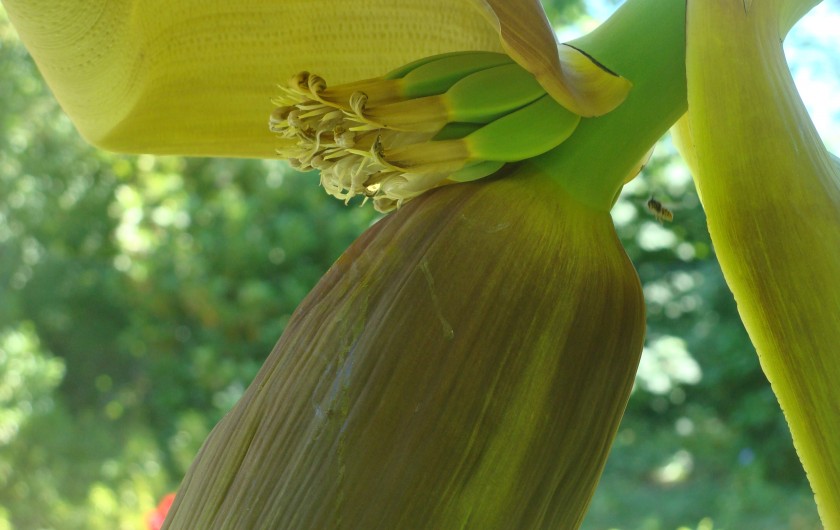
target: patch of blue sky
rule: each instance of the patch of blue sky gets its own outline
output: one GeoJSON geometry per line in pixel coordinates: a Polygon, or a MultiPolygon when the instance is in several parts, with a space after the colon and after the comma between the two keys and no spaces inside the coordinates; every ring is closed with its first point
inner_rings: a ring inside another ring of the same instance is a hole
{"type": "Polygon", "coordinates": [[[840,30],[840,0],[825,0],[809,12],[790,32],[784,43],[785,53],[796,84],[802,98],[816,127],[829,150],[836,154],[840,154],[840,30]]]}

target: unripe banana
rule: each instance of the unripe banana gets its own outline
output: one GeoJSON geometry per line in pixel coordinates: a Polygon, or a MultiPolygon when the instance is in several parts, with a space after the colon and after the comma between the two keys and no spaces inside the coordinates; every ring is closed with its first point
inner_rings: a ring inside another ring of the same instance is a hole
{"type": "Polygon", "coordinates": [[[404,77],[405,75],[419,67],[442,58],[475,53],[483,53],[472,51],[463,50],[461,51],[457,51],[434,55],[424,57],[403,65],[392,70],[383,76],[383,79],[391,79],[395,80],[404,77]]]}
{"type": "Polygon", "coordinates": [[[512,59],[508,55],[492,52],[472,52],[466,53],[445,54],[417,67],[412,69],[399,80],[402,94],[405,98],[409,99],[444,93],[457,82],[472,73],[495,66],[513,63],[512,59]]]}
{"type": "Polygon", "coordinates": [[[564,108],[551,97],[546,95],[520,109],[506,115],[494,121],[465,137],[469,153],[475,159],[511,162],[527,159],[546,152],[566,140],[577,127],[581,117],[564,108]]]}
{"type": "Polygon", "coordinates": [[[453,85],[445,94],[443,98],[449,111],[448,118],[450,122],[488,123],[547,94],[542,87],[531,74],[514,62],[482,70],[465,77],[453,85]]]}
{"type": "Polygon", "coordinates": [[[423,195],[374,225],[347,250],[299,307],[270,357],[238,404],[214,429],[185,478],[164,528],[171,530],[274,529],[295,530],[332,529],[550,530],[578,528],[593,492],[632,387],[644,335],[644,307],[639,281],[615,234],[609,214],[582,205],[525,162],[506,178],[444,187],[423,195]]]}
{"type": "Polygon", "coordinates": [[[447,178],[447,180],[460,183],[474,181],[491,175],[497,172],[504,166],[505,162],[493,161],[482,161],[466,165],[466,166],[460,169],[451,173],[447,178]]]}
{"type": "Polygon", "coordinates": [[[551,97],[547,95],[478,129],[462,138],[425,142],[383,151],[383,161],[395,171],[414,172],[439,172],[445,174],[451,173],[476,162],[488,161],[501,162],[515,162],[528,159],[544,153],[557,146],[570,136],[581,118],[558,105],[551,97]]]}
{"type": "Polygon", "coordinates": [[[456,122],[448,123],[439,131],[435,135],[432,139],[436,141],[465,138],[464,137],[480,129],[483,124],[456,122]]]}
{"type": "MultiPolygon", "coordinates": [[[[545,91],[532,75],[515,63],[510,62],[469,73],[443,93],[417,98],[400,100],[366,107],[364,114],[370,121],[385,127],[403,131],[438,131],[450,123],[463,123],[486,124],[514,111],[546,95],[545,91]]],[[[458,55],[457,59],[464,60],[472,55],[458,55]]]]}
{"type": "Polygon", "coordinates": [[[547,152],[568,138],[581,118],[565,109],[544,92],[533,76],[503,54],[484,52],[463,52],[423,59],[394,71],[386,78],[372,79],[331,87],[319,76],[305,72],[298,74],[275,102],[278,107],[270,118],[270,128],[280,136],[278,154],[293,161],[298,169],[321,169],[321,182],[327,192],[346,201],[358,194],[372,199],[377,209],[392,209],[434,187],[488,176],[505,162],[521,161],[547,152]]]}

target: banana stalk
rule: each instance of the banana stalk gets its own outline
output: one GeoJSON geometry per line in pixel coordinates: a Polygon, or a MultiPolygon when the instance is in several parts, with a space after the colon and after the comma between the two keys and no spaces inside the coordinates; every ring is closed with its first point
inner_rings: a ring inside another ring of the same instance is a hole
{"type": "Polygon", "coordinates": [[[784,411],[797,450],[811,484],[825,529],[840,529],[840,365],[840,169],[824,147],[796,91],[782,53],[781,40],[795,20],[818,2],[813,0],[766,0],[750,2],[739,0],[693,0],[688,2],[687,69],[689,112],[678,128],[681,148],[692,168],[708,220],[709,230],[727,282],[735,296],[742,319],[757,350],[761,364],[784,411]]]}
{"type": "Polygon", "coordinates": [[[584,515],[632,387],[644,335],[644,307],[639,281],[615,234],[609,214],[581,205],[532,165],[522,164],[503,178],[441,188],[421,196],[373,226],[346,251],[296,311],[279,343],[242,399],[212,432],[182,485],[164,529],[465,528],[486,530],[577,528],[584,515]]]}

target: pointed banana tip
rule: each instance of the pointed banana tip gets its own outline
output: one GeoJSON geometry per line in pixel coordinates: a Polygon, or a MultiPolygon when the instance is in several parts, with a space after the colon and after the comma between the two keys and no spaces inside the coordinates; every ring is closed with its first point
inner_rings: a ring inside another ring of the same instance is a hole
{"type": "Polygon", "coordinates": [[[617,108],[627,97],[632,87],[631,82],[610,69],[582,50],[568,44],[563,44],[558,47],[559,73],[554,73],[543,85],[551,95],[560,101],[559,97],[572,97],[573,103],[570,109],[585,117],[600,116],[617,108]],[[564,81],[562,85],[557,81],[564,81]],[[569,94],[564,96],[560,92],[569,94]]]}

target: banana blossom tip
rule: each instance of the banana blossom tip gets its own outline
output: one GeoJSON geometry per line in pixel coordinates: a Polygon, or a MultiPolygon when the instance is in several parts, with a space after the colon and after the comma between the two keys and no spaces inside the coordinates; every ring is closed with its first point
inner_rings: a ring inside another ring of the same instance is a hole
{"type": "Polygon", "coordinates": [[[331,528],[339,525],[360,528],[572,528],[581,523],[632,387],[644,333],[644,310],[638,278],[615,237],[609,216],[573,201],[550,179],[523,167],[506,178],[445,187],[419,197],[372,227],[337,262],[298,309],[270,358],[237,406],[214,430],[185,478],[166,528],[331,528]]]}

